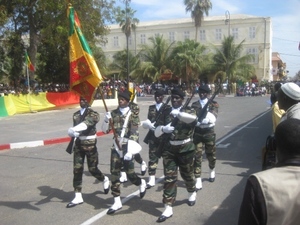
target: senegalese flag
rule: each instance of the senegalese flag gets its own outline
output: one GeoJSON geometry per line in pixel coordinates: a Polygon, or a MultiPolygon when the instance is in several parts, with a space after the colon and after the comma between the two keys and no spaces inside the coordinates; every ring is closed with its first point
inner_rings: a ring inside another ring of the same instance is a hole
{"type": "Polygon", "coordinates": [[[86,40],[82,33],[81,28],[80,22],[76,12],[70,3],[68,9],[68,14],[70,26],[69,35],[69,45],[70,77],[70,89],[74,92],[85,98],[89,103],[91,105],[94,99],[95,93],[99,85],[103,79],[100,72],[98,67],[92,55],[92,53],[86,40]]]}
{"type": "Polygon", "coordinates": [[[35,71],[35,69],[32,63],[31,62],[31,61],[27,53],[27,51],[25,52],[26,64],[27,66],[30,71],[35,71]]]}

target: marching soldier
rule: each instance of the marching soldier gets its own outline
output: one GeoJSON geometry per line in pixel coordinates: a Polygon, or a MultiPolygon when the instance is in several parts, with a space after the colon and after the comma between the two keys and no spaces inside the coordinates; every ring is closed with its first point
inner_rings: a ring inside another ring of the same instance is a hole
{"type": "Polygon", "coordinates": [[[163,103],[164,95],[164,91],[162,90],[157,90],[154,95],[154,98],[156,103],[152,105],[149,106],[147,120],[142,122],[142,124],[143,128],[148,129],[149,129],[149,133],[147,135],[144,142],[148,143],[149,147],[149,164],[148,162],[149,170],[148,168],[149,179],[147,185],[147,189],[151,188],[151,187],[155,186],[155,176],[159,158],[156,154],[157,149],[159,146],[159,139],[155,137],[154,133],[154,129],[155,129],[154,125],[155,123],[157,127],[158,126],[157,121],[155,121],[158,115],[158,113],[160,113],[162,109],[166,109],[166,107],[171,107],[164,104],[166,103],[163,103]]]}
{"type": "Polygon", "coordinates": [[[107,112],[103,123],[102,128],[103,132],[108,132],[113,128],[109,126],[109,121],[112,120],[112,124],[116,135],[114,138],[114,143],[111,149],[111,166],[110,164],[111,178],[112,185],[111,188],[112,194],[114,197],[114,204],[110,208],[106,214],[113,214],[118,210],[122,208],[122,203],[120,197],[120,184],[119,176],[120,178],[121,167],[124,166],[124,170],[126,174],[129,179],[134,185],[139,186],[140,194],[140,198],[143,198],[146,192],[146,181],[137,176],[134,170],[134,155],[138,153],[141,149],[141,146],[137,143],[139,138],[138,128],[140,121],[139,117],[138,110],[130,110],[129,104],[131,93],[127,90],[118,93],[118,100],[119,104],[118,108],[111,112],[107,112]]]}
{"type": "Polygon", "coordinates": [[[171,97],[172,109],[171,107],[163,111],[162,120],[163,126],[158,126],[155,130],[155,136],[159,137],[163,135],[161,144],[164,144],[162,153],[164,172],[164,181],[163,202],[165,207],[164,211],[158,219],[157,222],[162,222],[169,218],[173,215],[173,211],[172,206],[176,199],[177,188],[176,183],[178,175],[178,168],[185,183],[188,194],[188,205],[191,206],[195,205],[196,199],[195,182],[194,175],[193,162],[195,151],[195,146],[192,141],[192,138],[195,126],[197,122],[197,118],[194,110],[188,107],[183,108],[182,104],[185,95],[183,91],[179,89],[173,89],[171,92],[171,97]]]}
{"type": "MultiPolygon", "coordinates": [[[[214,183],[215,177],[216,151],[216,144],[215,146],[216,135],[214,129],[215,124],[218,112],[219,105],[216,101],[212,101],[208,103],[206,118],[205,116],[201,122],[200,120],[195,129],[194,134],[193,140],[196,147],[195,157],[194,162],[194,171],[196,179],[196,189],[198,190],[202,189],[201,169],[202,159],[202,153],[203,147],[207,158],[208,159],[210,171],[209,181],[214,183]]],[[[199,86],[198,92],[200,99],[192,104],[191,107],[195,109],[198,117],[201,111],[208,101],[207,97],[210,92],[209,86],[205,85],[199,86]]]]}
{"type": "Polygon", "coordinates": [[[67,209],[83,203],[83,200],[81,192],[82,188],[82,180],[84,165],[84,161],[86,156],[89,171],[93,176],[103,183],[104,188],[104,192],[106,195],[109,191],[109,181],[108,177],[103,174],[97,167],[98,163],[98,154],[96,145],[97,141],[96,137],[96,125],[100,119],[99,114],[90,108],[86,99],[82,97],[80,99],[80,105],[81,109],[73,114],[73,127],[69,128],[68,133],[70,137],[76,138],[74,149],[73,148],[74,153],[73,166],[74,164],[73,172],[74,176],[73,181],[73,185],[75,192],[75,198],[71,202],[67,204],[67,209]]]}

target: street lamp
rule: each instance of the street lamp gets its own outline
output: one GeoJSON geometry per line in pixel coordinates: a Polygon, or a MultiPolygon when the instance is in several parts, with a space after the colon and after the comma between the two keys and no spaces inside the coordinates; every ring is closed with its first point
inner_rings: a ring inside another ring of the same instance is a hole
{"type": "Polygon", "coordinates": [[[227,10],[226,9],[225,16],[225,24],[228,25],[228,36],[230,36],[230,12],[227,10]]]}

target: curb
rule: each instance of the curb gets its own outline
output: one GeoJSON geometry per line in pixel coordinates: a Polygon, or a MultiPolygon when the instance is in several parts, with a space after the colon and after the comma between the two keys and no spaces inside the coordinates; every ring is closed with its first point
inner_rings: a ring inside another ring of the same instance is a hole
{"type": "MultiPolygon", "coordinates": [[[[59,138],[44,140],[33,141],[23,142],[14,143],[6,144],[1,144],[0,147],[0,151],[3,150],[7,150],[24,148],[29,147],[35,147],[49,145],[62,143],[67,142],[68,142],[72,139],[69,137],[62,137],[64,138],[59,138]]],[[[97,137],[99,137],[107,134],[102,132],[98,132],[96,133],[97,137]]]]}

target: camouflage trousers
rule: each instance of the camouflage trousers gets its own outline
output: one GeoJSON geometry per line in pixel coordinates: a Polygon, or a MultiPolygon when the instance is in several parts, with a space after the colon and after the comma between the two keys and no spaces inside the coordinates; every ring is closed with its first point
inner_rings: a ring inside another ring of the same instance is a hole
{"type": "MultiPolygon", "coordinates": [[[[123,168],[125,173],[126,171],[127,177],[131,183],[137,186],[141,185],[141,178],[136,175],[134,165],[134,160],[129,161],[125,160],[119,156],[118,152],[113,148],[111,148],[111,160],[110,164],[111,180],[112,186],[111,184],[111,189],[113,197],[117,197],[120,196],[120,186],[121,184],[119,179],[120,177],[120,173],[123,168]]],[[[123,152],[125,156],[125,151],[123,151],[123,152]]]]}
{"type": "Polygon", "coordinates": [[[86,156],[89,173],[90,172],[96,179],[100,181],[104,181],[104,176],[100,170],[98,168],[98,153],[96,145],[97,141],[96,139],[87,140],[81,141],[78,138],[75,143],[75,145],[73,154],[73,175],[74,173],[73,181],[73,185],[75,192],[81,192],[82,188],[82,179],[84,167],[84,162],[86,156]]]}
{"type": "Polygon", "coordinates": [[[216,138],[216,135],[213,128],[212,129],[206,130],[202,132],[195,132],[193,137],[196,147],[194,163],[194,169],[195,177],[197,178],[201,177],[201,171],[203,156],[203,147],[209,164],[209,168],[211,169],[215,168],[216,160],[216,146],[215,142],[216,138]]]}
{"type": "Polygon", "coordinates": [[[148,169],[148,173],[151,177],[151,175],[155,175],[159,160],[159,157],[157,157],[156,152],[159,145],[159,143],[156,143],[151,140],[149,140],[149,156],[148,169]]]}
{"type": "Polygon", "coordinates": [[[193,162],[194,158],[195,150],[195,145],[191,142],[183,145],[177,146],[171,146],[170,144],[166,144],[162,156],[163,160],[164,172],[164,177],[165,175],[164,182],[163,203],[166,204],[171,205],[175,202],[177,193],[177,187],[176,183],[178,178],[178,167],[181,176],[185,183],[188,192],[195,192],[195,183],[193,162]]]}

